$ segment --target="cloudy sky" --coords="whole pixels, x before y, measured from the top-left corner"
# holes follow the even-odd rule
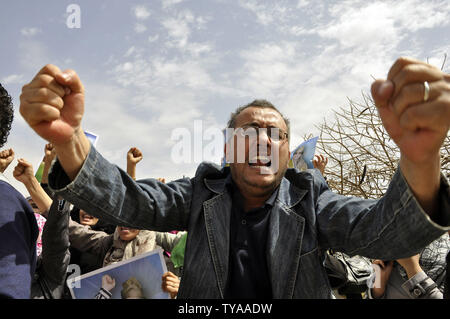
[[[122,168],[126,168],[126,152],[134,145],[144,152],[144,160],[137,166],[137,177],[164,177],[168,180],[193,175],[198,164],[193,158],[186,163],[179,163],[172,156],[173,147],[178,142],[173,135],[175,129],[184,129],[194,135],[194,123],[201,123],[204,132],[209,128],[222,129],[234,109],[257,98],[265,98],[277,106],[291,121],[291,150],[302,141],[304,134],[319,134],[315,127],[335,109],[346,105],[347,99],[361,100],[363,91],[368,94],[373,77],[383,79],[398,56],[412,56],[440,67],[446,54],[450,54],[450,1],[389,1],[227,0],[174,0],[130,1],[110,0],[80,1],[44,0],[36,1],[2,0],[0,15],[0,81],[15,99],[15,119],[8,143],[4,148],[14,147],[17,157],[28,159],[37,168],[42,158],[45,141],[33,133],[18,113],[20,89],[47,63],[76,70],[86,87],[86,104],[83,128],[100,136],[96,146],[106,158]],[[6,176],[26,195],[26,191],[12,176],[15,160],[6,171]],[[220,162],[220,156],[206,152],[200,159]],[[70,4],[77,4],[80,10],[80,20],[76,19]],[[208,136],[204,136],[203,147],[209,145]],[[72,28],[79,21],[79,28]]]

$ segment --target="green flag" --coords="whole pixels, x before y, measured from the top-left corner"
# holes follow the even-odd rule
[[[41,163],[37,171],[36,172],[35,176],[36,178],[39,182],[39,183],[41,182],[44,166],[44,162],[41,162]]]
[[[173,263],[175,268],[179,268],[179,267],[183,266],[184,260],[184,256],[186,244],[187,233],[180,238],[180,239],[176,246],[172,249],[170,258]]]

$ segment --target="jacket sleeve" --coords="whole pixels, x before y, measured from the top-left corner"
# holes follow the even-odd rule
[[[434,281],[423,271],[421,271],[409,279],[402,285],[402,289],[413,299],[443,299],[443,295]]]
[[[54,199],[48,213],[48,218],[44,227],[42,235],[43,248],[42,253],[42,261],[41,268],[45,275],[46,280],[50,283],[55,284],[56,286],[64,284],[67,268],[70,262],[70,257],[69,246],[70,248],[68,229],[68,225],[70,209],[70,203],[63,200]]]
[[[450,229],[447,225],[440,225],[430,219],[429,215],[425,213],[418,203],[399,169],[397,169],[384,196],[380,199],[364,199],[339,195],[332,192],[328,187],[322,177],[318,175],[314,176],[314,192],[317,196],[315,204],[318,236],[321,246],[345,253],[351,256],[359,255],[375,259],[392,260],[408,257],[417,254],[426,246]],[[450,195],[448,182],[442,175],[441,182],[441,189],[439,197],[442,216],[449,213],[450,209]]]
[[[49,174],[49,186],[52,191],[66,199],[77,207],[106,222],[115,225],[120,225],[138,229],[145,229],[158,231],[185,230],[188,226],[193,180],[185,178],[167,183],[162,183],[155,179],[147,179],[135,181],[124,171],[115,165],[111,164],[96,151],[95,147],[91,146],[91,150],[78,174],[74,180],[70,181],[57,159],[54,163]]]
[[[422,271],[405,281],[406,280],[399,281],[398,276],[392,281],[390,277],[386,286],[384,294],[378,298],[373,297],[370,286],[366,292],[367,299],[443,299],[443,295],[434,281],[423,271]]]
[[[105,256],[107,252],[113,243],[113,234],[110,235],[104,232],[100,231],[95,231],[91,229],[87,226],[82,225],[76,222],[69,218],[69,236],[71,245],[75,248],[83,252],[88,252],[99,255]]]
[[[174,234],[166,232],[156,232],[156,244],[160,246],[165,250],[169,252],[173,251],[172,250],[177,244],[186,232],[182,231],[184,232],[179,232],[176,234]]]

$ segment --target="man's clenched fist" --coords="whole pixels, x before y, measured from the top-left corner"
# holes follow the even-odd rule
[[[75,134],[81,131],[81,122],[84,110],[84,88],[77,74],[72,70],[67,70],[63,72],[57,67],[49,64],[43,67],[37,74],[30,83],[23,86],[20,98],[20,113],[33,130],[44,139],[56,145],[64,144],[70,141]]]

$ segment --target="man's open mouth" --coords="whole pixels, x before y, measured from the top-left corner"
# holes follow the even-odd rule
[[[251,158],[248,163],[249,166],[258,167],[264,166],[266,167],[270,167],[271,165],[271,158],[267,156],[260,156],[262,155]]]

